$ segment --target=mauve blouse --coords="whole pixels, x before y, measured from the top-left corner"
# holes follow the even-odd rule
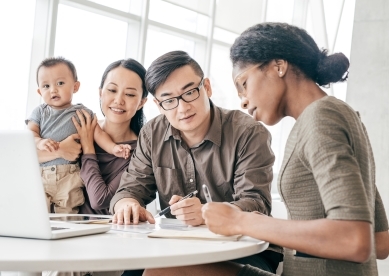
[[[132,140],[130,141],[123,142],[119,144],[129,144],[131,147],[130,157],[128,159],[120,158],[106,152],[95,143],[94,145],[96,154],[83,154],[81,158],[81,170],[80,174],[85,186],[83,190],[85,202],[80,208],[79,214],[101,214],[108,215],[110,202],[115,193],[118,188],[123,171],[128,167],[132,154],[137,145],[137,140]]]

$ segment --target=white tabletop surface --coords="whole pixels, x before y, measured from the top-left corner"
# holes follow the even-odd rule
[[[102,271],[165,267],[190,265],[215,262],[233,259],[251,255],[263,251],[268,247],[268,243],[243,236],[239,241],[222,241],[150,238],[145,234],[115,231],[111,230],[107,233],[52,241],[17,238],[0,237],[0,271],[18,271],[35,272],[49,270],[70,271]]]

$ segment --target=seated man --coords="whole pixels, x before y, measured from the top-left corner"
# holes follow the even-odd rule
[[[142,129],[138,138],[138,144],[128,168],[123,174],[117,192],[111,201],[110,210],[114,215],[113,222],[120,224],[130,224],[131,219],[135,225],[140,221],[154,222],[153,216],[145,209],[145,205],[154,200],[158,191],[162,210],[171,204],[171,213],[166,214],[167,217],[175,217],[189,225],[205,224],[200,210],[206,199],[201,188],[203,184],[207,185],[214,201],[228,202],[237,209],[248,212],[257,211],[269,216],[271,209],[271,200],[270,189],[273,176],[272,169],[275,158],[270,147],[271,137],[266,128],[241,111],[223,109],[214,105],[210,99],[212,92],[210,81],[204,74],[197,62],[186,53],[181,51],[174,51],[163,55],[153,62],[146,73],[146,88],[155,97],[154,101],[162,114],[148,122]],[[282,257],[282,248],[271,245],[267,251],[234,261],[244,264],[249,264],[274,273]],[[199,193],[194,197],[179,201],[184,196],[195,190]]]

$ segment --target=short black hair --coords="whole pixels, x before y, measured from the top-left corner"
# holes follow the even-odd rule
[[[73,76],[74,81],[78,81],[78,78],[76,69],[74,65],[71,61],[64,58],[64,57],[59,56],[57,57],[50,57],[43,60],[38,67],[36,73],[36,80],[38,85],[39,85],[38,78],[38,74],[41,67],[46,67],[46,68],[54,66],[58,64],[64,64],[68,67],[71,72]]]
[[[347,80],[347,71],[350,64],[348,58],[342,53],[336,53],[331,55],[327,55],[328,51],[324,49],[320,50],[311,36],[303,29],[284,23],[262,23],[253,26],[244,31],[235,41],[230,50],[230,58],[234,66],[242,67],[249,64],[263,63],[262,69],[272,60],[281,59],[288,61],[294,67],[308,78],[313,80],[320,86],[329,84],[335,82]]]
[[[146,69],[137,61],[133,59],[129,58],[130,59],[125,59],[116,61],[110,64],[105,70],[103,74],[99,88],[102,89],[108,74],[110,71],[120,66],[133,72],[137,74],[140,78],[142,82],[142,99],[148,97],[148,92],[145,85],[145,79]],[[143,111],[143,107],[137,111],[131,120],[129,128],[134,131],[135,135],[139,135],[141,129],[146,122],[146,118]],[[104,116],[105,116],[102,110],[101,110]]]
[[[182,67],[188,65],[194,70],[195,74],[202,78],[204,77],[203,71],[197,62],[184,51],[173,51],[165,54],[154,60],[148,69],[145,77],[147,90],[154,96],[156,91],[160,85],[162,85],[173,71]]]

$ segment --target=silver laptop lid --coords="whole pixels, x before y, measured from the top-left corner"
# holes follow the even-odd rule
[[[23,130],[21,131],[0,131],[0,150],[1,154],[0,163],[0,215],[1,219],[0,228],[0,236],[24,237],[33,238],[47,239],[51,237],[51,231],[43,185],[41,179],[37,154],[33,136],[30,130]]]

